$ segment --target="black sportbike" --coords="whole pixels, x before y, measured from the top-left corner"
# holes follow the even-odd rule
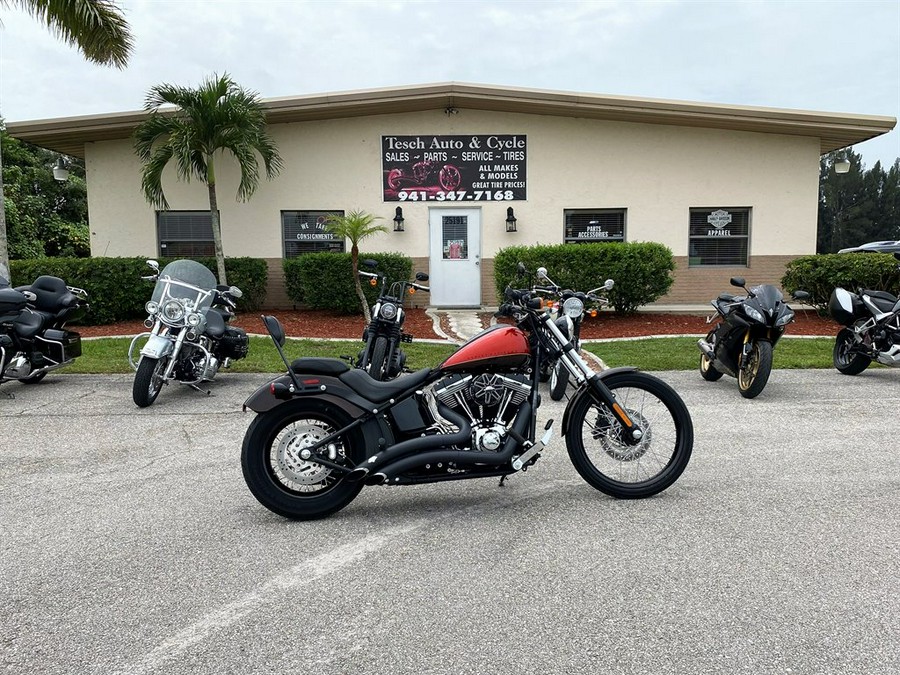
[[[11,288],[8,280],[0,276],[0,382],[15,380],[28,384],[40,382],[49,372],[70,364],[81,354],[80,334],[66,329],[66,323],[80,319],[88,309],[86,292],[82,289],[67,286],[61,278],[50,276],[40,276],[30,285]]]
[[[363,332],[362,339],[366,345],[358,354],[356,366],[368,372],[371,377],[380,381],[388,380],[396,377],[403,371],[407,357],[400,347],[401,342],[413,342],[413,336],[402,331],[405,315],[403,304],[406,295],[418,291],[428,292],[429,288],[418,283],[407,281],[388,283],[386,275],[380,275],[375,272],[358,271],[360,275],[369,278],[373,284],[381,282],[380,295],[371,309],[372,320]],[[361,262],[373,271],[377,266],[377,261],[368,259]],[[419,271],[415,276],[417,282],[427,281],[429,276]]]
[[[836,369],[843,374],[854,375],[861,373],[874,361],[890,367],[900,367],[900,299],[892,293],[861,288],[852,293],[842,288],[835,288],[831,295],[828,307],[830,315],[840,324],[846,327],[838,332],[833,352],[833,362]],[[894,253],[894,257],[900,260],[900,253]]]
[[[708,323],[718,318],[720,322],[697,344],[701,352],[700,373],[704,380],[716,381],[726,374],[737,378],[740,394],[745,398],[754,398],[762,392],[770,376],[773,360],[773,349],[794,317],[794,312],[784,301],[782,292],[772,285],[764,284],[748,289],[743,277],[731,277],[730,285],[742,288],[747,292],[747,296],[738,296],[724,292],[711,302],[717,313],[708,319]],[[795,291],[791,296],[797,300],[807,299],[810,295],[804,291]]]

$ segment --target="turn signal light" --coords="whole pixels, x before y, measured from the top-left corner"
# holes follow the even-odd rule
[[[595,318],[598,314],[597,310],[596,309],[592,309],[590,312],[590,316],[593,318]]]
[[[411,295],[415,294],[416,290],[416,289],[411,287],[411,288],[408,289],[408,293]]]
[[[374,279],[370,279],[370,282],[369,282],[371,286],[376,286],[377,284],[377,280],[373,278]]]

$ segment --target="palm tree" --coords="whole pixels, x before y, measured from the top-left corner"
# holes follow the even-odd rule
[[[215,156],[222,151],[228,150],[238,162],[241,174],[236,198],[247,202],[259,185],[258,155],[262,158],[268,180],[278,175],[283,165],[274,143],[266,131],[266,115],[257,94],[240,88],[227,74],[215,75],[195,89],[166,84],[153,87],[146,98],[145,109],[150,115],[134,131],[136,152],[142,161],[142,189],[147,199],[153,206],[163,209],[170,208],[162,188],[162,174],[169,161],[174,159],[178,178],[189,182],[193,177],[201,180],[207,185],[219,283],[227,285],[216,191]],[[175,110],[161,110],[166,105],[173,105]]]
[[[101,64],[124,68],[133,46],[130,29],[117,3],[110,0],[0,0],[0,7],[18,6],[34,16],[67,43],[77,46],[87,59]],[[0,275],[9,278],[9,267],[8,246],[3,195],[2,170],[2,158],[0,158]]]
[[[336,236],[351,240],[351,264],[356,293],[361,303],[366,324],[370,323],[371,319],[370,311],[359,280],[358,270],[359,242],[379,232],[387,232],[387,228],[383,225],[378,225],[374,222],[382,218],[360,211],[352,211],[343,216],[333,215],[329,216],[325,224],[326,230]]]

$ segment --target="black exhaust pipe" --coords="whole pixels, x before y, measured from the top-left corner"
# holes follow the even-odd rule
[[[345,480],[355,482],[363,479],[369,474],[377,471],[387,464],[409,454],[456,445],[469,446],[472,437],[470,424],[466,419],[438,401],[437,405],[438,413],[459,428],[458,432],[451,434],[436,434],[417,438],[401,442],[391,446],[385,450],[372,456],[346,476]]]
[[[443,449],[402,457],[381,466],[377,471],[373,472],[366,484],[383,484],[410,470],[440,463],[454,462],[458,465],[482,464],[492,466],[498,466],[509,462],[519,446],[514,436],[522,437],[527,433],[532,413],[531,403],[527,401],[520,406],[513,428],[516,433],[509,433],[502,449],[498,452],[466,451]]]

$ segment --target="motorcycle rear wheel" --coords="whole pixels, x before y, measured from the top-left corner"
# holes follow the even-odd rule
[[[701,354],[699,368],[702,378],[706,381],[712,382],[717,381],[722,378],[723,373],[715,368],[712,364],[712,362],[705,354]],[[712,345],[714,345],[714,332],[709,332],[706,337],[705,340]]]
[[[251,492],[260,503],[272,512],[289,519],[306,520],[323,518],[347,506],[360,492],[364,483],[346,481],[334,470],[312,461],[303,460],[299,452],[349,423],[353,420],[338,408],[326,402],[313,400],[296,400],[281,405],[267,412],[258,414],[246,432],[242,448],[241,462],[244,479]],[[323,449],[331,461],[352,466],[365,459],[365,446],[361,433],[355,428]]]
[[[833,349],[833,363],[835,368],[841,373],[847,375],[856,375],[864,371],[871,363],[871,359],[863,354],[851,354],[850,349],[855,342],[854,333],[851,329],[844,328],[837,334],[835,345]]]
[[[607,376],[603,381],[632,420],[641,427],[644,436],[636,445],[628,445],[622,439],[622,427],[607,408],[587,395],[581,396],[574,406],[566,433],[566,443],[570,459],[581,477],[593,487],[610,496],[622,499],[646,498],[665,490],[677,480],[687,466],[693,448],[693,429],[691,417],[682,399],[670,386],[657,378],[640,372],[629,372]]]
[[[746,366],[738,369],[738,383],[741,396],[749,399],[754,398],[760,394],[765,387],[771,373],[773,358],[773,348],[771,342],[764,340],[753,340],[749,357]]]
[[[150,406],[157,398],[164,383],[164,375],[168,362],[167,358],[159,359],[143,356],[140,360],[133,384],[133,401],[137,406],[142,408]]]

